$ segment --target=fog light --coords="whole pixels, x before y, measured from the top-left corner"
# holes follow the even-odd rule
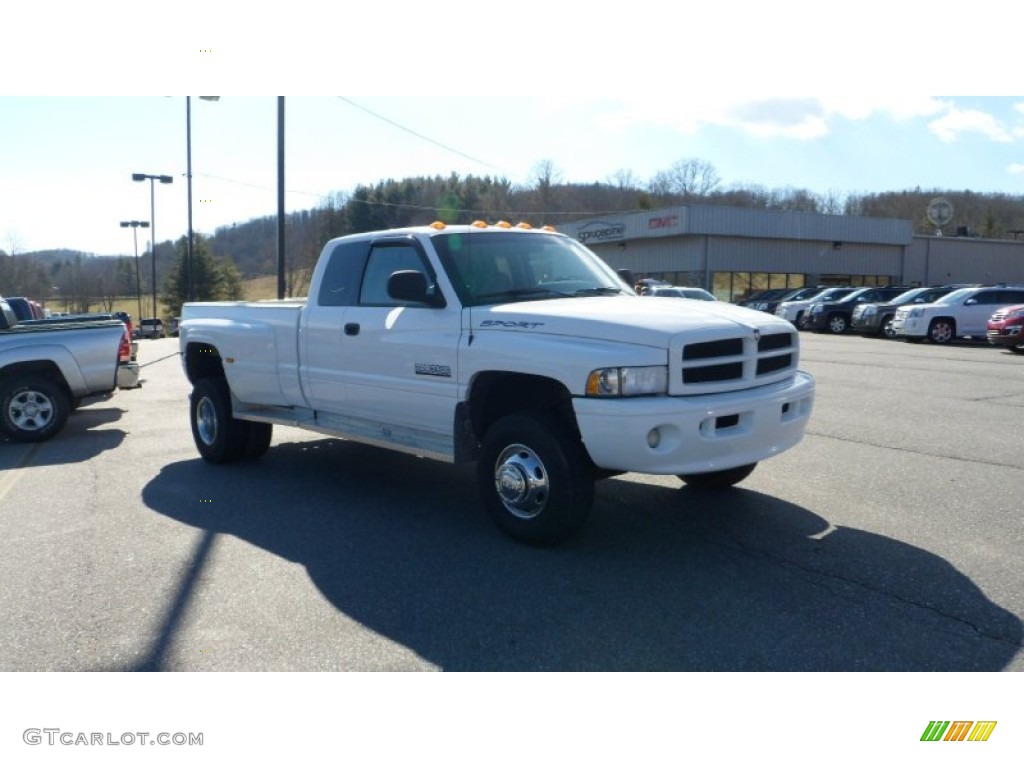
[[[647,436],[647,440],[648,446],[652,449],[656,449],[661,441],[661,435],[659,430],[657,428],[650,430]]]

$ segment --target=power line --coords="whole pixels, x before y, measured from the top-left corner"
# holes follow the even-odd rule
[[[422,134],[363,106],[346,97],[338,96],[338,99],[374,117],[418,138],[471,161],[492,169],[507,176],[508,175],[504,170],[484,161],[469,155],[461,151]]]

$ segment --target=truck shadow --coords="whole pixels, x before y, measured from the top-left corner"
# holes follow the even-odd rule
[[[119,420],[124,412],[121,408],[106,407],[102,408],[86,407],[73,412],[62,430],[51,439],[41,443],[18,443],[0,434],[0,449],[13,455],[20,451],[18,458],[11,458],[15,462],[20,461],[22,456],[31,452],[29,463],[33,466],[40,466],[82,462],[119,447],[127,434],[121,429],[103,427]],[[0,455],[0,468],[7,466],[4,457]]]
[[[449,466],[334,440],[277,444],[260,463],[213,467],[197,459],[168,465],[143,490],[148,508],[214,536],[227,533],[305,567],[315,587],[342,613],[443,670],[1001,670],[1021,650],[1022,624],[947,562],[927,551],[869,532],[832,526],[812,511],[749,489],[707,493],[615,479],[600,482],[592,519],[580,536],[561,548],[537,551],[503,537],[478,508],[472,468]],[[140,668],[159,669],[189,600],[190,587],[183,585],[154,650]],[[199,572],[207,546],[186,571]],[[215,504],[198,504],[200,495],[217,498]]]

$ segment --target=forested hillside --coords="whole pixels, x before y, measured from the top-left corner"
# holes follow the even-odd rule
[[[564,182],[550,160],[537,164],[531,184],[517,187],[504,178],[449,175],[385,180],[331,196],[319,207],[289,214],[286,219],[286,278],[289,295],[304,295],[313,265],[325,240],[348,233],[428,223],[439,219],[449,223],[467,223],[477,219],[552,224],[600,215],[693,203],[830,214],[909,219],[918,234],[934,234],[935,229],[925,216],[929,200],[942,196],[952,201],[955,215],[942,234],[990,238],[1013,238],[1024,232],[1024,197],[956,190],[919,189],[867,194],[816,193],[795,188],[723,187],[712,165],[697,159],[682,160],[646,182],[640,182],[628,171],[620,171],[607,181],[587,184]],[[78,305],[113,295],[135,295],[135,260],[64,251],[9,255],[0,250],[0,285],[8,295],[57,294],[65,304]],[[277,221],[272,215],[219,228],[203,238],[209,253],[218,263],[234,266],[244,279],[276,273]],[[165,288],[179,249],[170,240],[158,245],[158,287]],[[138,276],[144,293],[152,289],[145,265]],[[141,263],[149,264],[147,253]]]

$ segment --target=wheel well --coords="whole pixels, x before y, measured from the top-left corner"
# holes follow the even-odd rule
[[[34,375],[43,377],[61,388],[71,398],[71,393],[68,384],[58,366],[53,361],[31,361],[27,362],[13,363],[0,370],[0,376],[4,378],[27,375]]]
[[[569,391],[563,384],[555,380],[539,376],[507,372],[486,372],[478,375],[472,384],[468,399],[469,417],[473,432],[480,440],[491,424],[503,416],[517,411],[530,410],[555,413],[576,429]]]
[[[190,382],[194,383],[203,378],[224,378],[224,371],[222,361],[217,349],[207,344],[199,343],[188,343],[185,354],[185,366],[186,374]]]
[[[937,322],[944,321],[949,323],[955,334],[956,328],[956,322],[955,318],[946,316],[933,317],[929,323],[929,329]]]

